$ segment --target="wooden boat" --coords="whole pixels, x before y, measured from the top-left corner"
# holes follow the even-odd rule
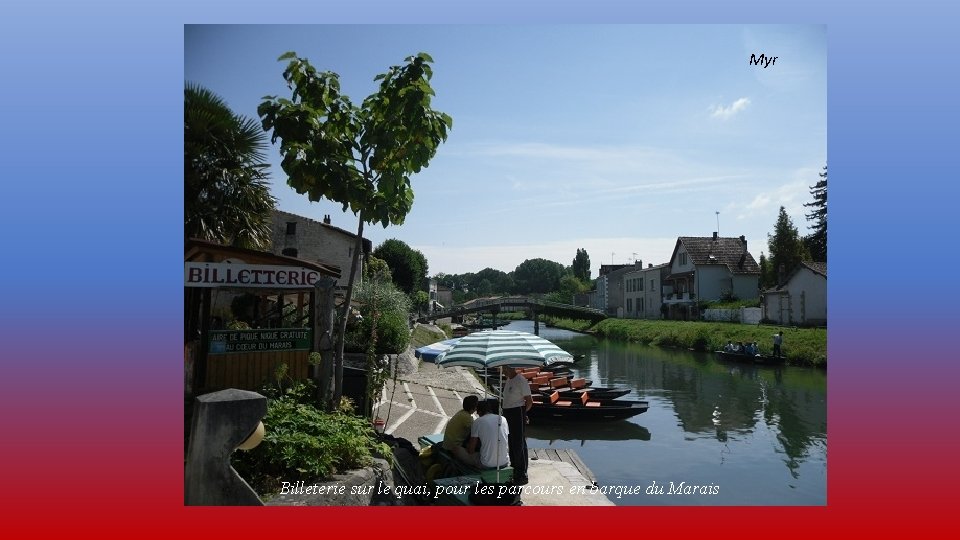
[[[589,393],[590,398],[596,400],[611,400],[619,398],[629,394],[631,390],[627,388],[601,387],[590,387],[581,389],[563,390],[559,391],[560,398],[565,399],[579,399],[583,393]],[[538,391],[538,393],[548,395],[552,392],[549,391]]]
[[[741,353],[721,351],[715,351],[715,353],[720,359],[728,361],[766,365],[774,365],[783,364],[786,358],[782,356],[779,357],[759,354],[753,356]]]
[[[560,393],[555,391],[548,396],[539,396],[534,398],[534,406],[527,412],[532,421],[587,421],[622,420],[646,412],[649,407],[648,402],[642,401],[616,400],[591,400],[588,392],[581,394],[581,398],[568,400],[560,398]]]

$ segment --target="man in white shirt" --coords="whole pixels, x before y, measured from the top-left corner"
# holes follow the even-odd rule
[[[509,425],[509,437],[510,461],[514,471],[514,485],[524,485],[528,483],[527,471],[528,467],[528,453],[525,435],[525,426],[527,422],[527,412],[533,405],[529,382],[510,366],[504,366],[502,370],[507,379],[503,386],[503,414]]]
[[[493,468],[498,467],[506,467],[509,463],[509,447],[508,436],[509,430],[507,420],[496,412],[496,401],[491,405],[490,401],[485,400],[478,403],[477,410],[479,416],[471,425],[471,435],[467,448],[467,453],[475,460],[473,465]],[[477,453],[477,447],[478,443],[480,447]]]

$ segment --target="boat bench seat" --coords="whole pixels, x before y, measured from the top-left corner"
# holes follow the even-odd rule
[[[601,403],[598,401],[589,401],[590,399],[589,392],[583,392],[580,399],[583,406],[590,407],[600,407]]]
[[[550,402],[553,406],[562,407],[568,407],[572,406],[573,401],[563,399],[562,401],[560,398],[559,392],[555,391],[549,395]]]

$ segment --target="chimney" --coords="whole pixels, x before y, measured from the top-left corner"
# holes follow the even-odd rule
[[[713,237],[712,237],[714,242],[716,242],[718,239],[718,232],[716,231],[713,232]]]
[[[648,268],[652,268],[653,266],[653,264],[652,263],[648,263]]]
[[[635,262],[635,268],[642,268],[642,260],[638,259],[636,259]]]
[[[741,235],[739,238],[742,243],[744,248],[744,252],[748,251],[747,250],[747,240],[746,240],[744,235]]]
[[[323,219],[323,223],[328,225],[331,224],[331,219],[329,214],[327,215],[325,215]]]

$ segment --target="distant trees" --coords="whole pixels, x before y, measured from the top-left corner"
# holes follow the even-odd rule
[[[556,291],[560,285],[560,279],[565,273],[564,267],[559,263],[540,258],[526,260],[518,266],[514,272],[514,280],[515,284],[514,291],[518,294],[545,293]]]
[[[811,208],[811,212],[805,215],[807,220],[813,222],[812,233],[804,238],[804,242],[813,260],[827,262],[827,166],[823,167],[823,172],[819,173],[820,179],[815,185],[810,188],[810,192],[813,198],[813,202],[804,204],[804,206]]]
[[[586,283],[590,281],[590,276],[591,272],[590,267],[590,259],[585,249],[577,249],[577,252],[572,264],[572,270],[573,276],[577,278],[582,282]]]
[[[410,295],[423,288],[423,284],[428,273],[428,263],[422,252],[413,249],[404,242],[396,239],[388,239],[373,251],[373,255],[386,262],[391,271],[393,283],[401,290]]]
[[[186,238],[199,238],[227,245],[258,249],[267,249],[271,242],[271,215],[276,201],[269,191],[268,175],[265,154],[268,139],[255,120],[234,113],[218,95],[199,85],[187,83],[184,90],[184,228]]]
[[[768,235],[768,246],[770,254],[770,271],[772,275],[767,278],[773,281],[765,285],[769,286],[774,285],[791,273],[803,260],[809,260],[810,256],[796,228],[787,214],[785,208],[781,205],[773,235]]]

